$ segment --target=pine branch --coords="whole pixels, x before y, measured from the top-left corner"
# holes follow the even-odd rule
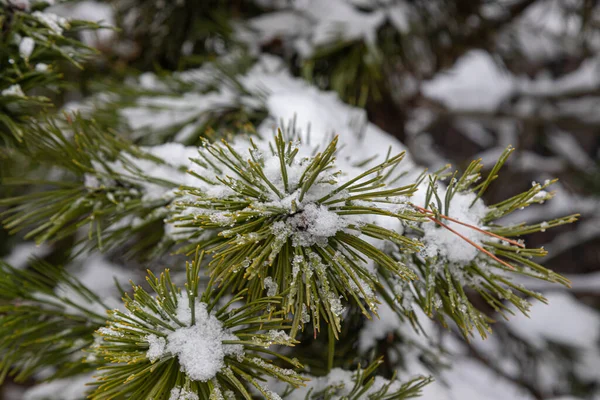
[[[482,166],[480,160],[472,163],[458,180],[455,173],[446,188],[440,189],[436,177],[431,177],[423,205],[410,204],[441,229],[457,237],[447,246],[460,248],[461,240],[476,250],[470,258],[454,255],[452,249],[408,255],[398,255],[399,260],[416,269],[419,279],[407,284],[391,277],[386,271],[380,271],[388,286],[394,288],[398,301],[404,305],[404,313],[410,317],[412,313],[410,302],[414,301],[431,317],[437,316],[443,324],[447,326],[446,317],[455,322],[466,338],[476,329],[483,338],[491,331],[490,324],[494,321],[475,307],[470,299],[475,292],[494,310],[505,318],[515,312],[508,304],[526,315],[530,305],[528,298],[546,302],[542,295],[511,281],[510,274],[524,275],[568,286],[568,280],[532,261],[532,257],[542,257],[547,253],[542,249],[528,249],[522,240],[515,241],[509,238],[532,233],[575,221],[577,216],[570,216],[539,224],[503,227],[495,223],[498,219],[529,205],[543,202],[551,198],[553,194],[543,191],[554,181],[548,181],[543,185],[534,183],[531,189],[521,194],[481,210],[482,203],[479,199],[493,181],[513,150],[510,146],[485,179],[480,184]],[[450,240],[423,224],[409,226],[413,233],[409,237],[416,236],[434,249],[439,245],[433,241]],[[452,209],[461,209],[461,217],[452,217]],[[459,220],[465,217],[475,221],[471,223]]]
[[[104,324],[106,317],[104,313],[107,308],[101,299],[62,268],[40,261],[30,262],[31,270],[18,270],[0,261],[0,336],[2,340],[0,344],[0,383],[8,376],[21,383],[36,374],[52,368],[53,372],[48,379],[55,379],[82,373],[95,369],[97,365],[92,357],[86,356],[85,351],[93,342],[93,332]]]
[[[209,265],[213,279],[234,290],[248,288],[250,300],[264,296],[264,288],[283,295],[282,309],[294,313],[292,337],[305,322],[314,321],[315,334],[319,330],[321,318],[339,332],[343,307],[339,298],[355,301],[368,316],[367,308],[375,312],[377,300],[373,292],[379,283],[369,270],[367,260],[380,265],[394,276],[411,280],[413,272],[367,241],[371,239],[387,241],[402,251],[417,251],[419,244],[393,231],[369,222],[369,218],[382,216],[398,220],[421,220],[419,213],[407,210],[391,199],[411,195],[416,189],[413,185],[385,188],[384,174],[402,161],[403,153],[354,176],[346,176],[335,164],[337,138],[322,151],[313,156],[301,156],[307,149],[286,141],[280,131],[269,150],[262,150],[250,140],[248,159],[226,142],[220,145],[206,143],[200,158],[193,160],[201,170],[191,172],[199,181],[200,187],[188,186],[182,188],[183,199],[174,203],[180,215],[172,219],[176,227],[197,230],[188,240],[193,243],[196,236],[206,231],[219,230],[218,234],[199,243],[213,258]],[[193,248],[194,244],[183,247],[182,251]]]
[[[43,165],[58,167],[64,174],[63,179],[53,181],[5,178],[2,184],[32,187],[43,187],[43,191],[35,191],[0,200],[0,205],[8,207],[2,214],[4,226],[12,233],[27,231],[25,238],[34,238],[37,243],[58,240],[70,236],[87,226],[89,239],[94,239],[96,247],[105,250],[124,245],[136,232],[145,233],[132,250],[134,254],[152,248],[159,253],[170,245],[165,241],[162,247],[155,247],[164,240],[162,221],[167,214],[168,199],[158,198],[153,200],[143,199],[143,185],[154,185],[174,190],[179,184],[147,176],[136,164],[143,162],[159,165],[166,165],[165,161],[141,150],[114,133],[100,130],[93,122],[75,116],[69,119],[73,137],[68,138],[56,122],[51,120],[46,124],[32,125],[28,133],[27,152]],[[149,226],[157,226],[150,235],[146,233]]]
[[[24,143],[30,121],[41,114],[47,112],[53,104],[48,97],[29,94],[35,89],[50,89],[56,91],[65,84],[61,74],[60,62],[66,61],[78,68],[82,68],[82,63],[95,54],[95,50],[68,36],[70,33],[86,29],[99,29],[103,26],[90,22],[75,20],[68,21],[53,14],[46,13],[42,10],[48,5],[44,2],[37,2],[31,10],[23,10],[10,2],[0,7],[0,28],[3,33],[0,39],[0,138],[7,144]]]
[[[307,388],[300,389],[301,394],[291,392],[295,399],[305,394],[305,400],[332,400],[336,399],[353,400],[367,399],[374,400],[401,400],[418,397],[425,386],[431,382],[431,378],[421,377],[414,378],[404,383],[399,382],[395,374],[389,381],[374,374],[383,361],[379,359],[363,369],[359,366],[357,370],[353,372],[338,369],[332,372],[329,376],[318,378],[310,382]],[[284,393],[283,398],[287,397]]]
[[[296,361],[269,350],[271,345],[293,346],[296,342],[282,331],[290,328],[282,314],[271,309],[280,302],[281,297],[266,297],[238,306],[234,306],[243,299],[245,291],[240,292],[228,301],[223,301],[223,291],[214,290],[210,283],[203,293],[199,293],[201,254],[196,254],[194,261],[186,265],[187,280],[183,291],[173,284],[168,269],[159,278],[150,273],[147,281],[157,295],[151,295],[140,286],[134,286],[134,297],[124,296],[126,311],[112,310],[107,327],[97,331],[103,340],[93,350],[109,363],[102,367],[96,389],[91,399],[108,399],[126,397],[139,399],[160,398],[182,398],[182,392],[195,394],[199,398],[221,399],[225,396],[251,400],[248,384],[252,386],[268,399],[276,399],[275,395],[259,382],[267,375],[295,386],[303,385],[304,379],[291,370],[280,367],[272,361],[262,357],[261,353],[271,356],[295,367],[301,367]],[[179,397],[174,397],[173,393],[179,393]]]

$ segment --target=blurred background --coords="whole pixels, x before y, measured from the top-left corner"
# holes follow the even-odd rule
[[[489,167],[509,144],[517,149],[487,194],[487,202],[496,202],[525,190],[533,183],[559,178],[552,188],[557,196],[547,204],[528,207],[506,223],[539,222],[574,213],[582,214],[579,222],[529,236],[530,246],[544,246],[550,254],[541,263],[572,280],[572,290],[536,282],[526,283],[549,298],[550,306],[533,307],[530,320],[522,316],[497,324],[493,337],[485,342],[448,342],[456,372],[445,375],[456,399],[600,399],[600,2],[592,0],[176,0],[59,1],[48,11],[69,18],[99,21],[108,28],[80,33],[81,40],[99,51],[82,70],[64,66],[70,86],[52,95],[63,110],[75,110],[97,119],[104,126],[124,132],[141,145],[170,141],[193,145],[198,143],[198,133],[240,130],[240,120],[258,126],[267,116],[264,110],[234,96],[226,101],[216,95],[211,107],[197,105],[191,111],[178,104],[159,105],[172,117],[163,125],[150,118],[156,110],[140,99],[159,93],[181,94],[186,107],[196,99],[186,99],[184,93],[202,93],[205,102],[224,77],[232,79],[248,70],[256,60],[277,58],[295,76],[324,91],[334,91],[343,102],[363,110],[368,120],[403,143],[416,163],[433,171],[449,164],[462,169],[473,159],[482,158]],[[33,254],[60,261],[61,243],[39,247],[2,231],[0,235],[0,256],[17,266]],[[0,398],[20,398],[23,389],[8,384]],[[2,159],[3,172],[24,168],[19,163]],[[173,72],[194,71],[173,81]]]

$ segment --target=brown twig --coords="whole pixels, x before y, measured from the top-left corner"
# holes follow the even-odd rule
[[[448,230],[455,234],[476,248],[480,251],[501,264],[511,269],[516,269],[512,265],[500,259],[496,256],[490,252],[479,245],[475,243],[466,237],[437,219],[437,218],[427,214],[425,211],[432,212],[429,210],[421,209],[421,207],[415,206],[420,212],[426,215],[429,219]]]
[[[525,249],[525,246],[521,243],[507,238],[482,229],[473,225],[468,224],[458,220],[442,214],[438,214],[440,217],[462,225],[470,228],[479,232],[506,242]],[[423,213],[435,214],[433,211],[417,206],[413,204],[414,207]]]

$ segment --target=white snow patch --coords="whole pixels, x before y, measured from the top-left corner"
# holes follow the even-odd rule
[[[433,79],[422,83],[422,91],[426,96],[439,101],[451,109],[461,109],[491,111],[496,110],[501,103],[513,92],[515,84],[511,76],[500,68],[488,53],[481,50],[471,50],[459,59],[451,69],[436,75]]]
[[[258,33],[258,41],[261,43],[267,43],[275,39],[280,38],[286,39],[298,36],[310,29],[310,25],[307,19],[295,12],[288,10],[263,14],[248,21],[249,26]]]
[[[191,324],[191,312],[186,294],[179,297],[177,313],[177,319],[186,325],[175,330],[166,332],[166,336],[162,337],[152,334],[145,337],[150,346],[146,356],[153,362],[164,356],[177,356],[181,371],[188,375],[191,380],[206,382],[215,377],[218,372],[226,366],[224,360],[226,356],[243,357],[243,345],[228,345],[221,343],[225,340],[239,340],[236,336],[223,329],[222,324],[215,316],[208,313],[206,304],[198,301],[195,306],[195,324]]]
[[[318,393],[330,387],[335,387],[337,390],[332,391],[332,400],[344,398],[350,394],[355,384],[354,378],[356,373],[338,368],[333,368],[328,375],[323,377],[308,377],[312,379],[303,387],[296,389],[287,396],[285,400],[305,400],[311,394]],[[401,383],[397,381],[392,382],[379,376],[376,376],[374,382],[370,388],[362,393],[363,398],[369,398],[369,396],[379,391],[385,386],[389,385],[387,394],[393,393],[401,387]]]
[[[316,0],[304,0],[294,3],[295,8],[308,16],[313,21],[310,38],[303,38],[296,43],[296,48],[302,57],[309,57],[316,48],[332,44],[340,39],[346,41],[363,40],[369,45],[376,43],[376,36],[377,30],[385,20],[385,13],[381,9],[368,13],[360,11],[344,0],[330,0],[326,1]]]
[[[463,264],[472,261],[477,255],[479,251],[476,247],[466,241],[455,233],[433,222],[428,222],[423,224],[424,235],[423,240],[425,247],[422,253],[427,257],[432,257],[439,256],[451,262]],[[481,219],[487,214],[487,209],[482,200],[478,199],[472,207],[469,207],[475,198],[475,194],[471,193],[468,194],[456,193],[451,201],[448,216],[464,223],[478,227],[482,230]],[[484,234],[466,226],[447,220],[442,221],[447,226],[473,242],[480,245],[483,240],[490,239]]]
[[[20,243],[13,246],[11,252],[3,259],[6,263],[17,269],[23,269],[27,264],[28,260],[32,257],[43,257],[50,253],[51,249],[47,244],[36,245],[34,242],[26,242],[24,243]]]
[[[326,206],[309,203],[304,208],[304,209],[287,220],[287,224],[291,229],[294,246],[310,246],[314,244],[326,245],[328,238],[333,236],[339,231],[343,230],[349,223],[349,221],[336,213],[328,210]]]
[[[113,7],[109,4],[97,1],[86,0],[74,3],[59,4],[48,9],[48,11],[69,19],[74,19],[94,22],[108,27],[112,27],[116,26],[116,22]],[[107,29],[89,30],[85,30],[80,33],[82,41],[89,46],[96,47],[109,42],[115,37],[116,30],[105,28]]]
[[[93,374],[85,375],[55,380],[50,382],[42,383],[36,385],[26,391],[23,396],[23,400],[79,400],[86,397],[86,392],[90,391],[90,386],[86,386],[86,384],[94,381]]]
[[[272,277],[266,277],[264,281],[264,288],[267,289],[267,296],[274,296],[277,294],[278,290],[278,285],[277,283],[273,281]]]
[[[16,85],[12,85],[6,89],[3,90],[0,94],[4,96],[10,96],[25,97],[25,95],[20,85],[18,84],[14,84]]]
[[[169,189],[162,185],[154,182],[150,182],[143,177],[146,177],[161,180],[172,184],[178,186],[185,183],[188,177],[185,171],[190,167],[190,163],[189,159],[197,154],[197,148],[193,147],[186,147],[178,143],[167,143],[157,146],[141,147],[140,149],[164,161],[166,163],[161,163],[146,159],[139,159],[125,153],[123,156],[131,163],[136,166],[139,171],[132,171],[130,167],[119,161],[108,163],[109,167],[115,172],[137,184],[141,185],[144,191],[143,198],[145,201],[160,199],[168,199],[172,198],[176,189]],[[97,165],[96,169],[103,173],[103,165]]]
[[[19,44],[19,53],[21,57],[28,60],[33,51],[35,46],[35,42],[32,38],[28,37],[23,37],[25,38],[22,38]]]
[[[199,400],[199,398],[197,394],[183,388],[179,387],[176,387],[171,390],[169,400]]]
[[[55,35],[60,36],[62,35],[64,29],[69,27],[68,21],[64,18],[52,13],[46,12],[36,11],[30,14],[43,24],[47,26]]]
[[[593,348],[597,345],[600,339],[600,315],[592,309],[577,301],[571,294],[564,292],[554,292],[546,294],[549,305],[537,302],[533,304],[528,317],[518,313],[505,324],[518,336],[537,347],[543,347],[547,340],[570,346],[586,349]]]

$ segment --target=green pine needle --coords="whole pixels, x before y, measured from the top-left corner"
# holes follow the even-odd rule
[[[295,386],[302,385],[305,380],[290,369],[282,368],[274,362],[261,357],[261,353],[273,356],[278,360],[298,368],[300,363],[268,349],[273,345],[293,346],[296,342],[282,331],[290,328],[281,314],[273,309],[282,300],[278,297],[266,297],[237,306],[245,294],[243,290],[228,301],[223,302],[222,291],[218,292],[209,285],[203,293],[199,292],[201,255],[197,254],[193,262],[186,264],[187,281],[183,290],[173,284],[168,269],[158,277],[150,273],[147,280],[156,295],[152,295],[140,286],[134,286],[134,297],[124,296],[126,311],[112,310],[108,326],[97,331],[103,340],[93,348],[97,355],[109,363],[101,369],[96,389],[90,397],[95,400],[119,398],[153,399],[168,399],[173,390],[193,393],[204,399],[220,399],[225,395],[251,400],[249,385],[257,389],[268,399],[274,398],[260,382],[266,374]],[[212,376],[198,375],[197,366],[181,357],[192,356],[190,352],[176,354],[170,353],[171,345],[179,340],[175,335],[179,329],[185,334],[185,340],[203,340],[195,330],[217,322],[222,330],[222,342],[223,354],[222,365]],[[154,347],[162,345],[163,352],[153,355]],[[216,348],[204,348],[203,354],[217,352]],[[198,365],[202,369],[208,366]]]
[[[313,321],[317,331],[322,319],[339,331],[343,309],[340,298],[354,301],[368,316],[368,310],[375,311],[378,301],[374,292],[379,283],[368,267],[369,262],[375,263],[399,278],[409,280],[414,278],[412,271],[371,243],[370,239],[387,242],[403,252],[415,252],[420,244],[394,231],[360,219],[371,216],[384,216],[400,221],[418,221],[422,219],[418,213],[402,206],[402,202],[416,190],[415,185],[388,188],[384,180],[386,173],[401,162],[404,155],[399,154],[353,177],[346,177],[336,165],[337,137],[321,153],[300,158],[297,145],[285,141],[283,133],[279,132],[270,151],[264,153],[251,141],[247,157],[227,143],[207,144],[196,161],[202,172],[192,174],[202,180],[203,188],[183,187],[182,199],[174,203],[180,215],[172,220],[178,228],[198,228],[198,237],[202,232],[218,230],[219,234],[199,243],[213,258],[209,265],[213,279],[234,290],[248,289],[249,300],[262,298],[268,285],[283,296],[282,309],[293,314],[292,337],[305,322]],[[321,221],[312,220],[314,212],[341,223],[328,237],[319,237],[318,230]],[[211,196],[211,188],[226,195]],[[273,160],[273,165],[267,163],[266,159]],[[272,170],[275,162],[279,170]]]

